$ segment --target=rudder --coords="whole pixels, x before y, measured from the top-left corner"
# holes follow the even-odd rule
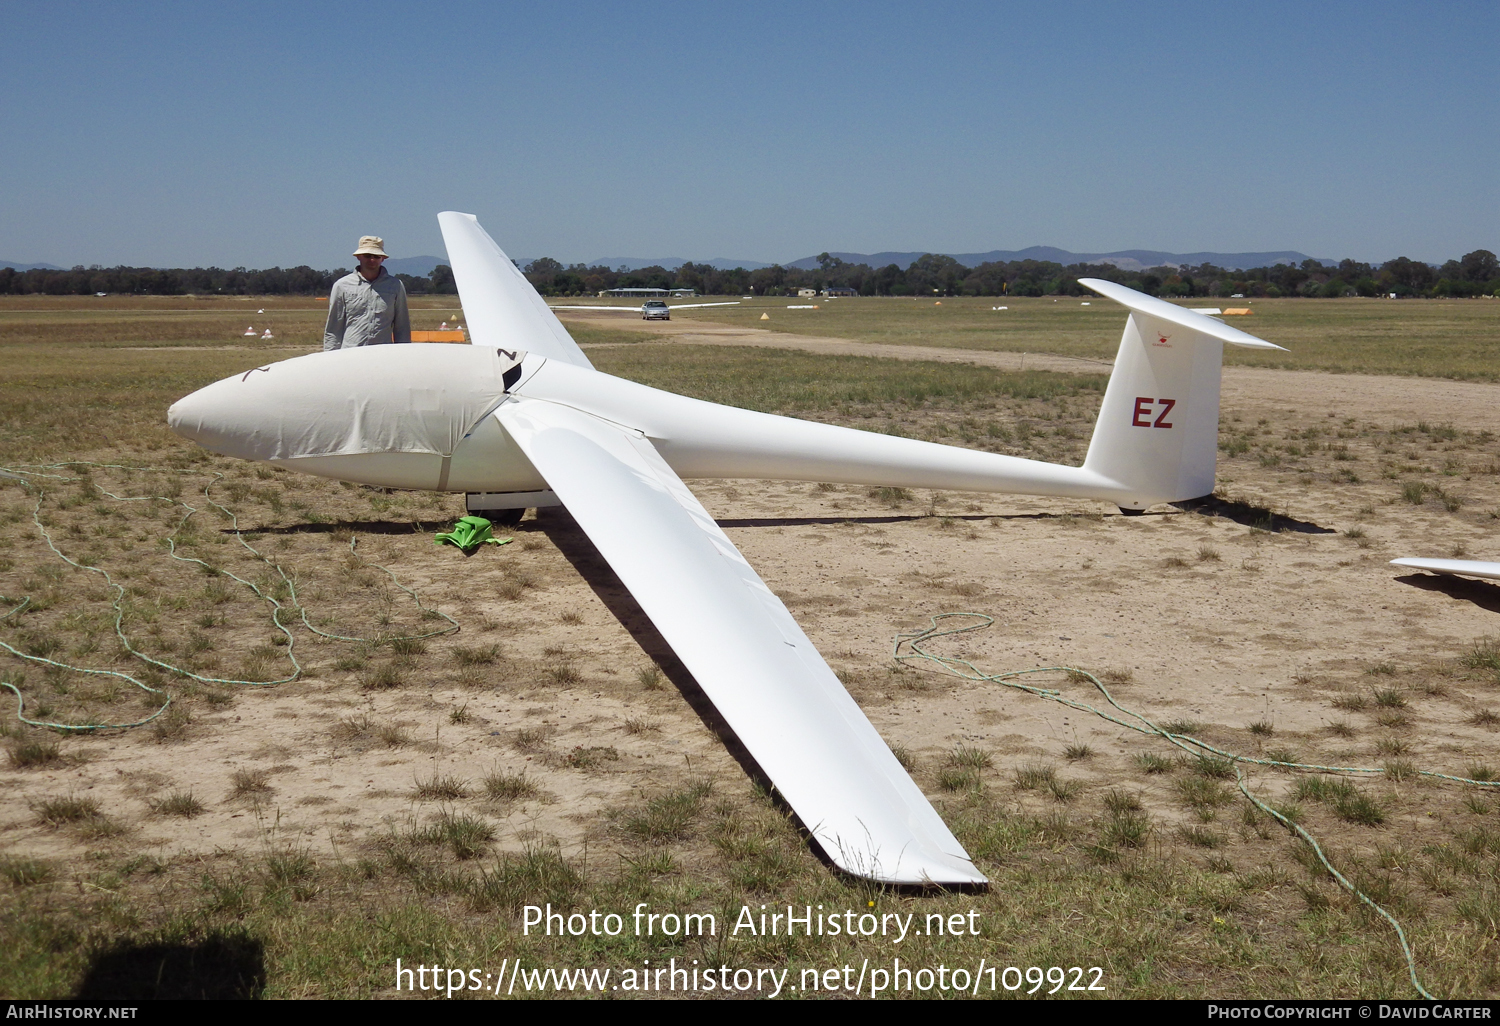
[[[1119,503],[1124,512],[1140,511],[1153,504],[1195,498],[1214,491],[1223,343],[1280,350],[1275,346],[1205,316],[1107,281],[1081,278],[1081,283],[1131,309],[1083,468],[1117,481],[1130,495]]]

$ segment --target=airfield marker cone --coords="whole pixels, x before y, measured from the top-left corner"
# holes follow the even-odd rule
[[[760,320],[769,320],[769,313],[762,313]]]
[[[253,326],[248,326],[246,332],[243,333],[245,337],[254,337],[257,333]]]
[[[274,336],[269,326],[261,337],[264,341],[264,339],[273,339]]]

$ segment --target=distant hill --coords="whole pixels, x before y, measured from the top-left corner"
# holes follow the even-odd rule
[[[1167,265],[1196,265],[1208,263],[1228,269],[1240,269],[1272,266],[1278,263],[1298,264],[1309,258],[1303,253],[1291,251],[1238,253],[1203,252],[1179,254],[1157,251],[1131,250],[1108,253],[1076,253],[1051,247],[1037,246],[1018,251],[992,251],[984,253],[947,254],[964,266],[974,267],[987,262],[1009,262],[1026,260],[1051,261],[1066,265],[1081,263],[1111,264],[1127,271]],[[922,256],[924,252],[883,252],[874,254],[834,253],[828,254],[852,264],[865,263],[875,268],[895,263],[904,269]],[[795,260],[785,266],[808,270],[819,267],[816,256]]]
[[[427,256],[414,256],[401,258],[388,258],[383,265],[390,274],[406,274],[419,277],[428,277],[437,265],[450,263],[447,257]]]
[[[1183,254],[1144,250],[1130,250],[1107,253],[1076,253],[1052,247],[1038,246],[1022,250],[948,254],[964,266],[974,267],[987,262],[1007,262],[1027,260],[1050,261],[1066,265],[1081,263],[1109,263],[1127,271],[1167,265],[1196,265],[1208,263],[1228,269],[1240,269],[1272,266],[1278,263],[1299,264],[1309,256],[1293,251],[1234,253],[1203,252]],[[904,269],[929,251],[896,252],[888,251],[872,254],[836,252],[829,254],[851,264],[864,263],[876,268],[895,263]],[[689,260],[679,257],[642,258],[615,256],[590,260],[589,265],[633,270],[653,265],[673,270]],[[708,264],[723,271],[740,268],[754,270],[773,266],[766,262],[718,257],[694,262]],[[817,269],[819,263],[814,255],[782,265],[805,270]],[[392,266],[397,261],[388,261],[386,267]]]
[[[618,270],[622,267],[631,270],[652,266],[660,266],[667,269],[674,269],[690,261],[685,258],[677,257],[649,258],[617,257],[603,257],[589,262],[589,266],[603,266]],[[706,260],[695,260],[690,262],[698,264],[707,264],[721,270],[729,270],[740,268],[754,270],[773,266],[766,262],[719,257]]]
[[[26,271],[35,269],[50,270],[61,270],[65,269],[46,263],[41,263],[27,264],[5,260],[0,260],[0,268],[12,268],[18,271]]]

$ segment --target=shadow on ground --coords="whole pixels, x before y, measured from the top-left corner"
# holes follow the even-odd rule
[[[247,534],[282,535],[305,534],[330,534],[340,532],[391,535],[403,535],[442,531],[451,529],[456,516],[432,521],[333,521],[322,523],[308,523],[271,527],[243,527],[240,532]],[[232,535],[236,532],[231,528],[223,528],[221,534]]]
[[[1175,502],[1170,504],[1184,511],[1229,519],[1242,525],[1270,532],[1290,532],[1321,535],[1337,533],[1333,529],[1273,512],[1267,508],[1236,500],[1228,500],[1211,495],[1199,498]]]
[[[200,1000],[255,999],[262,997],[266,982],[264,948],[260,941],[242,934],[213,934],[195,944],[175,943],[147,945],[120,944],[95,955],[74,997],[79,1000]]]
[[[1395,578],[1397,582],[1426,591],[1440,593],[1461,601],[1467,601],[1491,613],[1500,613],[1500,586],[1479,581],[1449,575],[1411,574]]]

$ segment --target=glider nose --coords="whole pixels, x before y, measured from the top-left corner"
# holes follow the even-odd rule
[[[218,453],[244,459],[270,461],[315,457],[421,452],[447,458],[482,418],[496,409],[506,396],[507,378],[524,356],[484,346],[380,345],[351,350],[317,353],[251,368],[203,388],[176,402],[168,412],[168,425],[176,433]]]
[[[179,400],[170,407],[167,413],[168,426],[175,433],[218,453],[245,458],[257,458],[252,438],[255,433],[256,418],[247,415],[257,407],[275,406],[275,397],[267,395],[248,397],[240,395],[235,387],[262,368],[258,368],[204,387]]]
[[[172,405],[167,412],[168,426],[174,433],[187,439],[205,445],[207,437],[218,433],[213,422],[214,404],[210,395],[214,386],[209,386],[182,398]]]

